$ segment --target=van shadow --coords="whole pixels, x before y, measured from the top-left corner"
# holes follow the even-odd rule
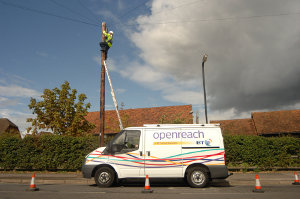
[[[151,187],[188,187],[188,184],[182,179],[168,179],[152,178],[154,179],[149,179]],[[122,180],[115,186],[132,187],[144,187],[145,185],[145,179],[125,179],[123,180]]]
[[[179,178],[181,179],[174,178],[176,179],[169,179],[163,178],[161,179],[159,178],[149,179],[151,187],[190,187],[187,182],[183,179]],[[121,179],[123,180],[119,180],[119,182],[114,184],[113,187],[144,187],[145,183],[145,179]],[[216,180],[209,182],[206,188],[213,187],[231,187],[230,183],[228,181],[224,180]],[[92,185],[89,186],[92,186],[97,187],[96,183]]]

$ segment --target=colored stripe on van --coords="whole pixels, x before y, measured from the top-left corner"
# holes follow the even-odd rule
[[[208,148],[213,149],[217,149],[221,147],[182,147],[182,149],[204,149]]]
[[[186,166],[193,163],[201,163],[209,165],[224,165],[224,149],[217,148],[215,149],[210,148],[210,149],[194,151],[161,158],[152,156],[145,158],[144,156],[140,157],[138,153],[132,153],[132,152],[125,154],[121,154],[116,156],[110,155],[90,155],[87,159],[86,163],[97,163],[101,162],[108,157],[110,164],[120,165],[124,166],[133,167],[159,168],[171,167]],[[212,152],[209,154],[202,154],[205,152]]]

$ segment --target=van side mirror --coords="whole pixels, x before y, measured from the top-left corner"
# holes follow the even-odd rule
[[[104,155],[110,154],[112,149],[112,145],[111,142],[108,142],[106,147],[103,152]]]
[[[111,150],[112,153],[118,152],[118,146],[116,145],[112,145]]]

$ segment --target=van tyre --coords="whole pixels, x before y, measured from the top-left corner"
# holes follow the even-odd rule
[[[208,174],[204,168],[198,167],[194,167],[190,169],[189,169],[187,173],[187,181],[190,186],[196,188],[202,188],[206,186],[209,180]]]
[[[94,178],[97,185],[97,186],[102,187],[110,187],[113,183],[115,179],[115,175],[114,170],[108,167],[100,167],[96,172]]]

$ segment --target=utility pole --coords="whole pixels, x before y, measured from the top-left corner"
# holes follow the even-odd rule
[[[205,114],[206,124],[208,124],[207,109],[206,95],[205,82],[204,66],[204,64],[207,60],[207,56],[208,57],[206,53],[203,57],[202,64],[202,70],[203,86],[204,96],[205,110]]]
[[[101,50],[101,75],[100,94],[100,125],[99,142],[99,146],[102,147],[104,146],[104,138],[105,120],[105,69],[104,62],[106,58],[105,51]],[[102,42],[105,42],[105,37],[103,33],[103,31],[106,31],[106,23],[104,22],[102,22]]]

